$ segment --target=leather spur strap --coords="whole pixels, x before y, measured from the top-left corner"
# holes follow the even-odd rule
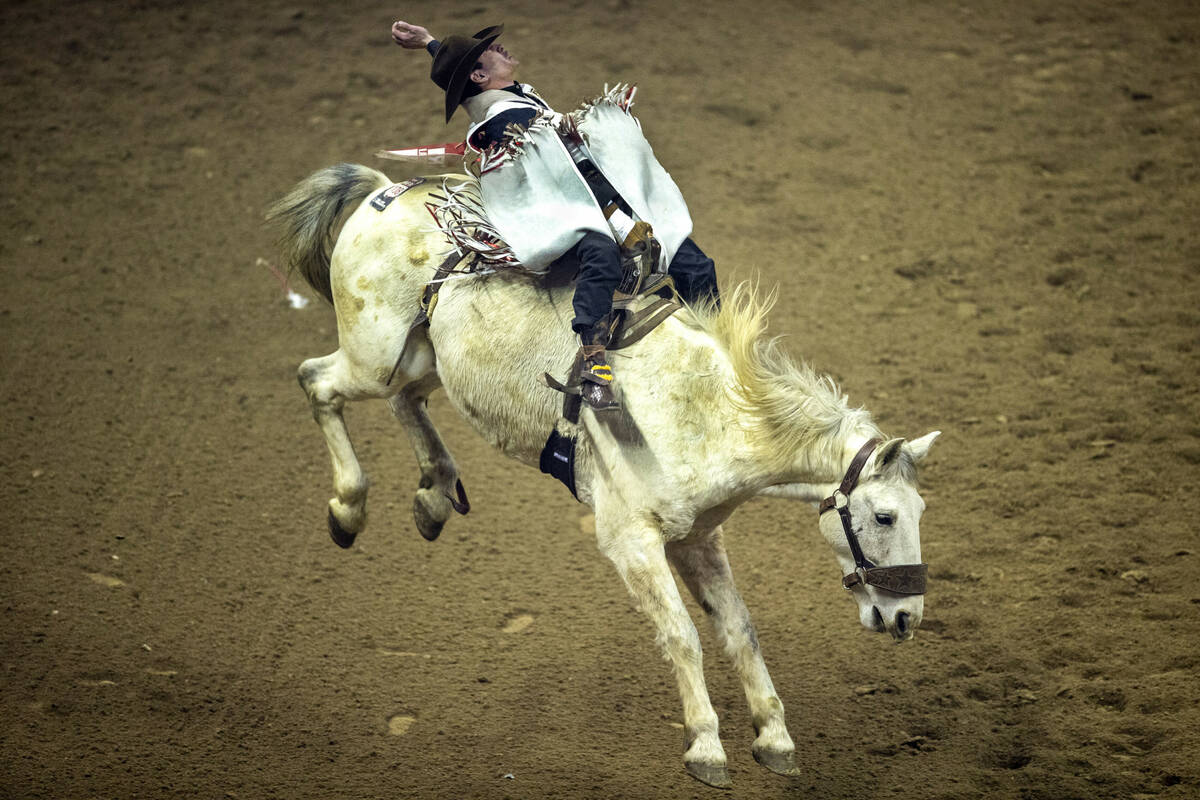
[[[849,494],[857,487],[863,468],[881,440],[874,438],[867,441],[854,456],[837,490],[819,503],[819,515],[831,510],[837,510],[856,567],[855,571],[842,578],[843,587],[849,590],[860,584],[870,585],[892,593],[906,595],[920,595],[926,592],[927,564],[913,564],[878,567],[866,558],[854,530],[849,503]]]
[[[683,306],[678,301],[659,296],[632,314],[628,309],[619,312],[615,330],[606,349],[611,352],[625,348],[639,341]],[[582,351],[578,351],[565,383],[561,382],[548,373],[543,373],[542,378],[546,386],[564,394],[562,417],[573,424],[578,422],[581,405],[579,373],[582,362]],[[655,288],[663,287],[665,283],[656,283]]]

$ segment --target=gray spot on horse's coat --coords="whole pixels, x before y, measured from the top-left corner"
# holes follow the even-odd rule
[[[755,627],[748,617],[745,619],[743,631],[749,642],[751,648],[757,652],[760,648]]]
[[[711,616],[715,611],[712,605],[706,600],[701,600],[701,606],[705,613]]]

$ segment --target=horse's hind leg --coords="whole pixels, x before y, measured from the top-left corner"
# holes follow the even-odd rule
[[[431,541],[437,538],[453,510],[465,515],[469,510],[469,504],[455,463],[428,414],[428,395],[441,385],[435,372],[404,387],[400,394],[388,400],[394,415],[406,428],[417,459],[421,475],[413,506],[414,518],[419,531],[425,539]]]
[[[368,481],[360,466],[342,414],[345,401],[382,396],[376,381],[359,377],[343,349],[328,356],[310,359],[302,363],[298,371],[298,380],[309,399],[314,419],[322,430],[332,461],[335,495],[329,502],[329,529],[334,542],[344,548],[350,547],[358,533],[365,529]]]
[[[800,774],[794,762],[794,744],[786,728],[783,705],[776,692],[761,654],[756,633],[748,611],[735,585],[722,541],[721,527],[708,532],[696,532],[685,540],[666,544],[667,556],[691,593],[710,618],[718,640],[731,659],[745,691],[757,735],[752,750],[755,759],[772,771],[786,775]]]

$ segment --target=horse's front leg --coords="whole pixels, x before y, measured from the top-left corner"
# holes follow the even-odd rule
[[[420,471],[419,487],[415,495],[413,509],[415,522],[421,535],[428,541],[436,539],[453,511],[466,515],[470,507],[453,458],[429,416],[427,404],[429,394],[441,385],[436,373],[431,373],[403,388],[402,392],[389,400],[394,415],[405,427],[414,449]]]
[[[696,600],[710,617],[718,640],[731,659],[744,688],[757,734],[752,750],[755,759],[772,771],[786,775],[801,774],[794,762],[794,744],[786,728],[783,705],[776,692],[761,654],[758,639],[748,611],[735,585],[722,540],[721,527],[708,532],[696,532],[684,540],[667,543],[667,556]]]
[[[298,380],[309,399],[313,416],[321,429],[331,457],[334,476],[335,497],[330,500],[328,521],[330,533],[335,543],[344,548],[351,547],[358,533],[364,529],[367,521],[366,505],[368,482],[355,453],[342,413],[345,402],[370,395],[363,388],[345,351],[339,350],[328,356],[306,360],[298,369]]]
[[[682,701],[685,732],[684,763],[689,774],[707,784],[721,788],[732,787],[726,765],[726,756],[719,740],[717,715],[711,704],[703,676],[701,647],[698,634],[679,593],[665,555],[661,531],[646,520],[625,518],[611,519],[598,504],[596,520],[597,536],[601,551],[612,561],[638,606],[655,624],[657,642],[674,669]]]

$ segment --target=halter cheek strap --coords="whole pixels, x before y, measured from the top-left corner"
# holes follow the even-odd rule
[[[880,442],[876,437],[867,441],[854,456],[837,490],[830,496],[821,501],[818,514],[837,509],[850,550],[855,562],[855,571],[843,577],[842,584],[848,590],[860,584],[871,585],[889,592],[906,595],[925,595],[927,563],[878,567],[866,558],[854,530],[849,505],[849,496],[858,484],[862,469]]]

